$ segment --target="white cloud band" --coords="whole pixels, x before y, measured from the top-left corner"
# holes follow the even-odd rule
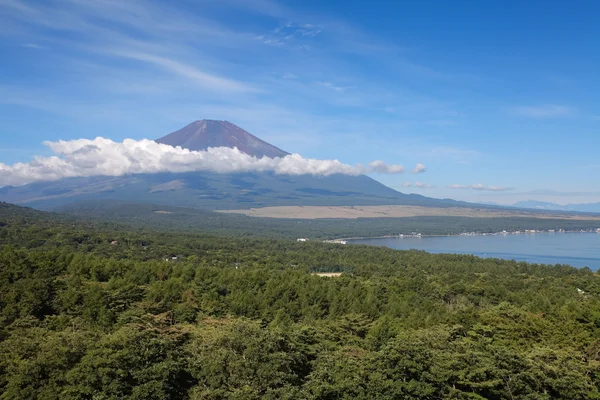
[[[122,142],[115,142],[105,138],[99,137],[93,140],[83,139],[68,141],[44,142],[56,155],[48,157],[35,157],[31,162],[9,165],[0,163],[0,186],[23,184],[36,181],[51,181],[69,177],[108,176],[119,176],[127,174],[173,172],[211,171],[221,173],[273,171],[278,174],[291,175],[329,175],[336,174],[357,175],[369,173],[396,174],[404,172],[404,168],[399,165],[389,165],[380,160],[371,162],[366,166],[359,164],[353,166],[333,160],[306,159],[295,153],[282,158],[255,158],[238,150],[224,147],[210,148],[205,151],[192,151],[155,142],[147,139],[139,140],[126,139]]]

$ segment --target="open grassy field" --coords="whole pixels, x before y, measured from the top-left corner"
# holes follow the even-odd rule
[[[590,215],[569,213],[495,209],[452,207],[444,208],[394,205],[383,205],[381,206],[282,206],[219,211],[219,212],[243,214],[248,216],[278,218],[311,219],[329,219],[333,218],[344,219],[369,218],[397,218],[429,216],[488,218],[496,218],[519,217],[549,219],[580,220],[600,220],[600,215]]]

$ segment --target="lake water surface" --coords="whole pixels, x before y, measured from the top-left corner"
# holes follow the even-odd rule
[[[403,250],[415,249],[435,253],[471,254],[481,257],[489,257],[544,264],[566,264],[578,267],[588,267],[593,270],[600,270],[600,233],[560,233],[550,233],[462,236],[441,236],[361,239],[348,240],[348,244],[360,244],[382,246]]]

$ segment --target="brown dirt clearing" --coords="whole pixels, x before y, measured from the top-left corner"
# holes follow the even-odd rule
[[[514,217],[573,220],[600,220],[600,216],[585,215],[556,212],[532,212],[516,210],[509,210],[455,207],[443,208],[394,205],[384,206],[281,206],[235,210],[222,210],[218,212],[243,214],[248,216],[278,218],[307,219],[332,219],[381,218],[396,218],[426,216],[441,216],[481,218],[499,218]]]

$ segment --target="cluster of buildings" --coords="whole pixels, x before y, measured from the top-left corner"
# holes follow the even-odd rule
[[[325,240],[322,242],[326,243],[343,244],[347,244],[347,241],[339,239],[334,239],[336,240]],[[297,242],[306,242],[310,239],[306,238],[299,238],[298,237]]]
[[[323,242],[327,243],[342,244],[347,244],[347,241],[338,239],[334,240],[324,240]]]
[[[497,235],[522,234],[548,233],[564,233],[568,232],[571,233],[575,232],[586,233],[591,233],[595,232],[600,233],[600,228],[595,229],[588,229],[568,230],[562,229],[554,230],[556,229],[542,230],[535,230],[535,229],[519,231],[508,231],[504,230],[500,232],[491,233],[469,232],[461,233],[460,236],[474,236]]]

